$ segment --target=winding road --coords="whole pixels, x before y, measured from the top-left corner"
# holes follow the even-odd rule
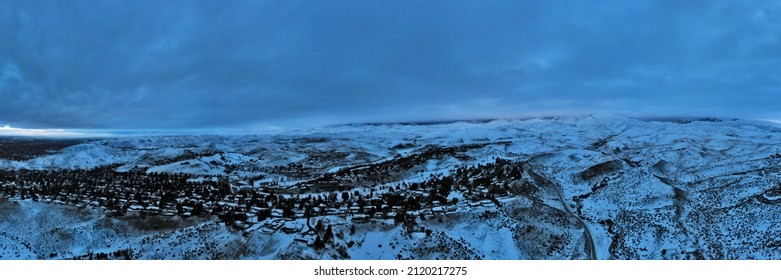
[[[584,236],[586,237],[587,241],[585,248],[588,254],[590,260],[597,260],[596,251],[594,241],[592,235],[588,226],[579,216],[572,212],[567,203],[566,203],[562,194],[560,186],[555,182],[540,174],[534,170],[533,166],[529,165],[528,171],[536,178],[540,180],[544,183],[549,185],[555,189],[559,199],[565,212],[571,216],[577,219],[578,223],[584,228]]]

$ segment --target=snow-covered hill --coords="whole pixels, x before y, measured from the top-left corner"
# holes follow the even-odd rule
[[[646,121],[608,116],[588,116],[516,120],[502,120],[424,125],[399,124],[338,126],[272,135],[238,136],[174,136],[107,139],[71,146],[55,153],[22,161],[0,160],[0,170],[75,170],[109,166],[117,172],[185,173],[194,181],[226,178],[233,192],[245,189],[295,200],[307,196],[336,196],[331,205],[311,205],[324,210],[307,221],[301,208],[286,218],[275,215],[262,221],[246,221],[238,228],[204,215],[200,217],[166,217],[161,223],[174,225],[154,230],[141,230],[134,212],[122,217],[108,217],[99,206],[85,208],[24,200],[16,193],[0,203],[0,214],[15,218],[0,220],[1,258],[70,258],[92,253],[130,250],[136,258],[246,258],[250,259],[319,258],[394,259],[398,258],[537,259],[666,259],[689,258],[722,259],[781,259],[781,146],[781,126],[769,122],[738,120],[694,120],[671,122]],[[385,205],[390,194],[423,199],[435,197],[443,181],[454,180],[441,203],[421,203],[422,208],[393,208],[369,217],[353,208],[353,192],[362,198],[380,197]],[[331,227],[332,236],[325,247],[313,245],[325,230],[309,228],[318,222]],[[6,182],[0,185],[19,187],[25,182]],[[405,213],[410,216],[401,221],[394,217]],[[346,191],[350,200],[338,198]]]

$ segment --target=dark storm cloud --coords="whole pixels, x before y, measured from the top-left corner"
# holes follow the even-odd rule
[[[4,1],[0,8],[0,123],[19,127],[133,129],[247,127],[264,124],[294,125],[371,121],[394,121],[500,117],[569,113],[612,113],[632,115],[701,115],[758,118],[781,118],[778,106],[781,87],[779,40],[781,26],[779,5],[772,1],[495,1]]]

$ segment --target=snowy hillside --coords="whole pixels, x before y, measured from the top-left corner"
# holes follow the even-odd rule
[[[772,123],[741,120],[693,120],[670,122],[645,121],[608,116],[587,116],[424,125],[404,124],[350,125],[257,136],[169,136],[105,139],[73,145],[57,151],[19,160],[0,159],[0,259],[94,258],[193,259],[709,259],[781,259],[781,126]]]

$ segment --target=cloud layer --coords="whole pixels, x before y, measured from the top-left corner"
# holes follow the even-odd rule
[[[137,129],[241,128],[357,122],[430,120],[526,116],[542,114],[611,113],[635,116],[716,116],[754,118],[781,118],[781,43],[781,6],[772,1],[549,1],[74,1],[7,1],[0,5],[0,124],[32,128]]]

